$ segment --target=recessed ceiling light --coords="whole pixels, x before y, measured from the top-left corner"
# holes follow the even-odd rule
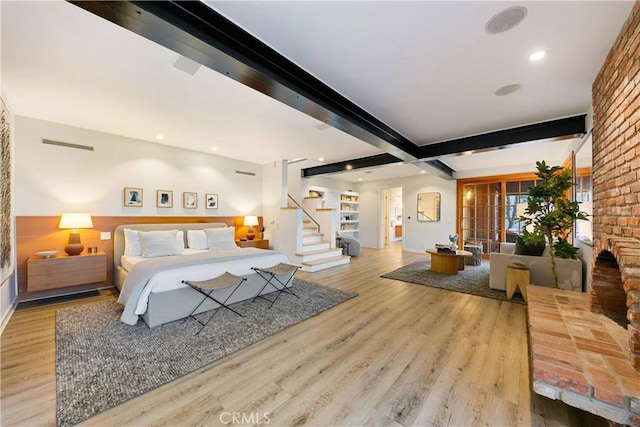
[[[546,51],[542,50],[532,53],[529,57],[529,60],[532,61],[538,61],[542,59],[546,56]]]
[[[351,164],[347,164],[345,167],[346,170],[352,170],[353,166]]]
[[[156,139],[159,140],[163,140],[164,138],[163,134],[160,134],[160,133],[156,135]]]
[[[425,174],[427,172],[425,170],[421,170],[421,174]]]
[[[499,88],[499,89],[495,91],[495,95],[498,96],[504,96],[509,95],[519,90],[523,87],[521,84],[512,84]]]
[[[489,20],[485,26],[485,31],[490,34],[499,34],[507,31],[513,28],[521,22],[527,16],[527,8],[522,6],[516,6],[504,10],[495,15]]]
[[[362,178],[358,178],[358,181],[362,181],[363,179]]]
[[[323,157],[319,157],[318,160],[318,161],[323,162],[324,160],[324,158]]]
[[[217,151],[217,147],[211,147],[211,151]]]

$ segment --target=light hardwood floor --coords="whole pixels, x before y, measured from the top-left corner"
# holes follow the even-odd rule
[[[403,253],[398,243],[383,250],[366,249],[348,265],[315,273],[300,272],[297,277],[334,287],[358,292],[359,296],[184,377],[87,420],[84,424],[99,426],[130,425],[218,425],[232,423],[234,414],[242,424],[339,426],[346,425],[460,426],[475,425],[508,426],[568,426],[605,425],[602,420],[553,401],[538,397],[530,391],[525,306],[381,278],[381,274],[425,257],[421,254]],[[99,295],[43,304],[26,304],[16,310],[1,338],[1,426],[55,425],[55,310],[70,305],[91,303],[116,297],[110,291]]]

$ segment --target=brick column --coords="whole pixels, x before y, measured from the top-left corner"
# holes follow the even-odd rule
[[[640,236],[640,61],[637,56],[640,51],[640,2],[636,2],[633,9],[606,58],[593,84],[592,90],[593,100],[593,215],[592,219],[594,235],[594,284],[591,294],[590,306],[595,310],[623,313],[625,308],[628,322],[630,357],[636,369],[640,370]],[[620,277],[608,276],[614,263],[603,251],[610,251],[619,268]],[[624,303],[620,303],[622,296],[620,285],[625,292]]]

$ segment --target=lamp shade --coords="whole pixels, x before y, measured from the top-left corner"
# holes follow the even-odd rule
[[[243,225],[246,226],[255,226],[259,225],[258,218],[257,216],[245,216]]]
[[[59,224],[59,229],[74,229],[89,228],[93,228],[92,220],[90,213],[62,213]]]

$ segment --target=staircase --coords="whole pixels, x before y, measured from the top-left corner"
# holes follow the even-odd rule
[[[304,271],[310,272],[314,272],[349,263],[351,258],[342,254],[342,248],[331,248],[331,242],[324,239],[324,234],[318,232],[318,227],[309,220],[303,220],[302,247],[302,251],[295,254]]]

